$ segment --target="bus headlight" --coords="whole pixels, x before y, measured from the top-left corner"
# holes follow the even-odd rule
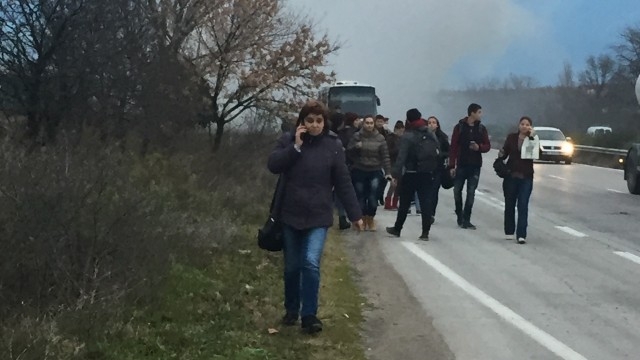
[[[568,155],[572,155],[574,151],[574,147],[573,144],[566,142],[562,145],[562,146],[561,150],[563,154]]]

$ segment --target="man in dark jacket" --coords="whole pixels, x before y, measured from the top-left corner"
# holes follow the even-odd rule
[[[460,120],[453,130],[449,155],[449,167],[451,172],[451,176],[455,178],[454,183],[454,188],[455,210],[457,217],[457,222],[460,227],[467,229],[477,229],[470,221],[471,214],[475,196],[475,192],[479,182],[480,171],[482,164],[482,153],[488,152],[491,148],[490,142],[486,128],[481,123],[482,109],[480,105],[473,103],[468,106],[468,116]],[[462,196],[462,192],[465,182],[467,183],[467,192],[466,201],[463,209]]]
[[[426,209],[431,209],[429,191],[433,188],[432,184],[440,162],[440,155],[439,142],[432,130],[428,128],[418,109],[411,109],[406,113],[409,126],[400,140],[400,148],[397,160],[391,171],[394,181],[401,178],[400,197],[400,204],[395,225],[385,229],[390,234],[396,236],[400,235],[410,207],[413,196],[417,191],[420,204]],[[422,229],[421,240],[428,240],[431,223],[431,214],[428,210],[421,213],[422,223]]]

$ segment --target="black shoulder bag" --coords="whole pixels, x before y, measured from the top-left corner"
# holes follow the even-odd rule
[[[258,246],[262,249],[273,252],[282,251],[284,242],[283,235],[283,228],[282,224],[279,220],[281,206],[284,195],[284,173],[279,178],[276,187],[270,207],[270,211],[269,216],[264,226],[258,230],[257,241],[258,239]]]

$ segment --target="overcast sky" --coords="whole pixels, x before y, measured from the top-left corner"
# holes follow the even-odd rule
[[[321,28],[344,45],[338,54],[331,58],[332,66],[341,80],[355,80],[375,86],[382,103],[379,111],[392,119],[402,119],[407,108],[418,107],[424,113],[433,113],[438,107],[430,102],[429,91],[441,88],[463,88],[470,83],[480,83],[492,77],[504,78],[511,73],[533,77],[542,85],[555,85],[564,62],[571,62],[576,70],[581,70],[587,56],[604,52],[617,40],[622,29],[629,25],[640,25],[640,3],[635,0],[334,0],[289,0],[296,9],[312,16]],[[466,109],[460,109],[463,116]]]

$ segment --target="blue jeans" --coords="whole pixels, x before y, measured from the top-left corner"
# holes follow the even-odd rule
[[[352,181],[364,216],[375,216],[377,210],[379,193],[384,179],[381,170],[371,171],[365,171],[357,169],[352,169]]]
[[[533,185],[533,178],[524,178],[526,179],[508,177],[503,180],[503,189],[505,200],[504,223],[504,230],[506,235],[511,235],[516,233],[517,238],[527,238],[528,214],[528,207]],[[518,210],[517,225],[516,229],[515,211],[516,205]]]
[[[459,166],[456,170],[456,176],[454,180],[454,191],[455,211],[459,218],[460,216],[465,221],[469,221],[470,219],[475,197],[475,192],[479,182],[480,171],[480,167],[476,166]],[[463,209],[462,196],[462,191],[466,181],[467,187],[466,201]]]
[[[294,315],[301,314],[301,316],[316,315],[318,306],[318,296],[320,280],[320,264],[327,233],[327,228],[315,228],[304,230],[297,230],[285,224],[283,229],[284,243],[284,286],[285,298],[284,305],[287,312]]]

